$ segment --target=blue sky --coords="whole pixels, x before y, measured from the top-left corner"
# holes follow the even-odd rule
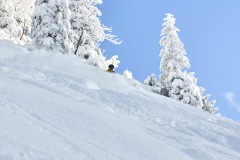
[[[198,85],[206,88],[205,94],[212,94],[211,99],[217,99],[216,106],[220,108],[219,113],[229,118],[240,121],[240,68],[237,64],[240,64],[240,0],[203,0],[199,1],[185,0],[151,0],[147,1],[131,0],[103,0],[103,4],[98,7],[104,15],[100,18],[105,25],[113,28],[113,33],[119,36],[123,42],[121,45],[115,45],[105,42],[101,45],[101,49],[106,49],[105,55],[109,58],[113,55],[117,54],[121,63],[119,67],[116,71],[121,74],[125,69],[129,69],[133,74],[134,78],[142,82],[153,72],[157,77],[161,73],[159,69],[160,60],[159,53],[161,49],[159,43],[163,20],[166,13],[170,13],[174,15],[176,19],[176,25],[181,31],[177,33],[184,44],[187,55],[190,61],[191,67],[188,71],[195,72],[198,79]]]

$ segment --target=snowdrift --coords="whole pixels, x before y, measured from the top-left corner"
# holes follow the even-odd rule
[[[209,114],[196,108],[147,91],[140,85],[132,85],[137,83],[117,74],[110,74],[87,64],[81,59],[72,56],[52,53],[42,50],[29,51],[26,46],[19,46],[5,40],[0,40],[0,160],[240,160],[240,124],[224,117]]]

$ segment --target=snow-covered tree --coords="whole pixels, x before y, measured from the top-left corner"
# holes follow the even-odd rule
[[[30,41],[30,37],[31,25],[32,16],[34,8],[34,4],[35,0],[12,0],[14,3],[14,18],[17,22],[18,26],[18,30],[17,37],[19,40],[28,41]]]
[[[153,91],[155,93],[166,96],[167,97],[169,97],[168,90],[162,86],[163,85],[159,82],[154,74],[151,74],[151,75],[147,77],[148,78],[144,80],[144,84],[148,86],[150,86],[151,91]]]
[[[123,72],[123,76],[130,79],[134,79],[133,78],[132,72],[127,69],[128,70],[126,70]]]
[[[169,78],[167,79],[173,82],[168,86],[172,87],[169,89],[169,96],[174,99],[182,102],[186,104],[189,104],[195,106],[199,108],[202,108],[203,104],[202,101],[202,97],[201,92],[202,88],[198,87],[196,83],[197,83],[197,79],[194,77],[194,73],[180,72],[171,72],[167,78]]]
[[[68,8],[68,0],[36,0],[35,5],[35,9],[33,15],[32,23],[33,31],[32,35],[33,39],[32,42],[34,46],[38,49],[44,48],[45,49],[53,51],[60,52],[65,54],[69,54],[71,53],[73,49],[72,38],[72,33],[70,23],[70,11]]]
[[[8,1],[4,0],[0,0],[0,29],[1,29],[9,36],[7,37],[16,40],[20,41],[18,40],[30,41],[30,36],[31,16],[32,16],[34,0],[14,0]]]
[[[145,85],[154,86],[156,85],[156,80],[157,82],[156,76],[153,74],[151,74],[151,75],[147,77],[148,78],[144,80],[144,83]]]
[[[100,0],[70,0],[70,4],[69,7],[71,11],[72,16],[71,19],[71,24],[73,32],[73,34],[74,54],[75,54],[86,59],[91,61],[91,62],[100,67],[105,69],[106,68],[105,59],[101,50],[99,47],[100,43],[104,41],[104,40],[108,40],[113,43],[116,44],[122,43],[116,39],[116,36],[110,34],[111,30],[112,29],[105,26],[101,23],[101,22],[99,18],[101,14],[100,10],[95,6],[102,3],[102,1]]]
[[[201,93],[198,86],[196,85],[197,81],[193,73],[181,72],[185,68],[189,68],[190,66],[189,60],[186,56],[186,52],[184,48],[184,44],[180,40],[177,33],[179,30],[175,25],[175,20],[174,16],[168,13],[164,19],[165,22],[163,24],[164,27],[161,32],[161,37],[160,44],[163,48],[160,53],[161,58],[160,69],[164,72],[160,76],[160,82],[163,87],[167,89],[170,97],[176,100],[181,101],[184,103],[193,105],[201,108],[203,104],[202,102]]]
[[[197,78],[195,78],[193,72],[187,73],[187,71],[182,71],[183,69],[191,67],[188,59],[186,56],[186,52],[184,48],[184,44],[180,40],[177,33],[179,29],[175,27],[175,22],[176,20],[173,15],[168,13],[164,19],[165,22],[163,24],[164,27],[161,32],[161,37],[160,44],[163,48],[160,53],[161,58],[162,57],[160,65],[160,69],[163,73],[160,76],[160,81],[158,84],[156,91],[163,88],[167,91],[169,97],[176,100],[183,102],[183,103],[192,105],[203,109],[208,112],[212,113],[216,111],[213,107],[216,101],[207,102],[208,96],[203,97],[204,88],[197,86]]]
[[[209,97],[212,95],[208,94],[207,95],[202,97],[203,105],[202,109],[212,114],[213,114],[219,110],[219,108],[215,107],[214,108],[216,101],[217,100],[213,100],[209,102],[208,101]]]
[[[18,27],[17,23],[14,18],[14,7],[12,1],[6,0],[0,0],[0,29],[6,34],[10,37],[7,38],[10,38],[15,37],[18,30],[17,25]]]
[[[190,66],[188,58],[186,56],[186,52],[184,49],[184,45],[180,40],[177,33],[180,30],[174,26],[175,24],[175,20],[174,16],[169,13],[168,13],[166,18],[164,18],[165,23],[164,21],[163,26],[165,27],[162,29],[161,34],[162,37],[160,41],[160,44],[163,48],[160,53],[161,58],[162,57],[160,65],[160,70],[164,71],[160,78],[161,82],[163,82],[168,86],[167,82],[164,82],[165,81],[167,76],[172,72],[181,72],[181,70],[185,68],[189,68]]]

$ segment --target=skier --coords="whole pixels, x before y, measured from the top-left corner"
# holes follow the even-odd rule
[[[114,69],[114,65],[112,64],[111,63],[108,67],[108,68],[107,72],[114,73],[115,73]]]

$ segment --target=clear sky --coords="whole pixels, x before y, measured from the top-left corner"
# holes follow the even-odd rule
[[[134,78],[142,82],[153,72],[158,77],[161,73],[159,69],[160,59],[159,55],[161,48],[159,44],[160,36],[160,32],[162,28],[163,19],[166,13],[170,13],[174,15],[176,19],[176,26],[181,30],[178,33],[180,40],[184,43],[187,56],[190,61],[191,67],[188,71],[195,72],[198,79],[198,85],[206,88],[205,94],[211,94],[211,99],[217,99],[216,106],[220,108],[219,113],[229,118],[240,121],[240,66],[239,68],[240,60],[240,0],[201,0],[196,1],[190,0],[150,0],[146,1],[142,0],[103,0],[103,4],[98,7],[102,12],[101,20],[105,25],[113,28],[113,33],[119,36],[124,43],[118,46],[105,42],[101,46],[102,49],[106,49],[105,55],[109,59],[112,55],[117,54],[121,63],[116,71],[121,74],[125,69],[129,69],[133,74]]]

